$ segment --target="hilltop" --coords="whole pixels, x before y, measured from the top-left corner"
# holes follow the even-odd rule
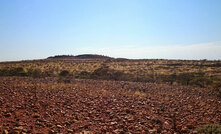
[[[77,56],[71,55],[57,55],[46,58],[48,59],[115,59],[113,58],[108,56],[93,54],[83,54],[81,55],[75,55]]]

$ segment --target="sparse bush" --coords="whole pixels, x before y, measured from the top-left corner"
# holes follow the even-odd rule
[[[201,126],[195,130],[198,132],[196,133],[201,134],[221,134],[221,125],[213,124],[208,124],[206,125]]]
[[[24,70],[24,68],[20,67],[16,67],[18,68],[12,68],[8,69],[10,68],[5,68],[0,70],[0,76],[27,76],[27,74]]]
[[[183,73],[178,75],[177,74],[176,78],[178,82],[179,83],[183,85],[189,85],[190,81],[194,78],[194,74],[192,73]]]
[[[28,76],[36,77],[40,77],[42,73],[40,69],[28,69],[28,73],[27,71]]]
[[[157,81],[163,82],[167,82],[171,84],[176,81],[177,81],[177,77],[176,74],[171,74],[173,75],[158,75],[156,78]]]
[[[162,82],[166,82],[172,84],[175,82],[180,84],[183,85],[193,85],[201,87],[205,87],[212,84],[213,80],[212,79],[205,76],[204,75],[203,73],[199,72],[195,73],[186,73],[178,74],[174,73],[170,75],[158,75],[156,79],[158,81]]]
[[[13,76],[27,76],[26,71],[25,73],[24,68],[20,67],[16,67],[18,68],[13,68],[9,70],[10,74],[8,75]]]
[[[66,77],[70,74],[69,71],[65,70],[61,71],[59,74],[59,76],[64,77]]]
[[[212,84],[212,81],[209,77],[205,76],[205,74],[201,71],[199,71],[195,73],[192,73],[192,80],[189,81],[190,86],[191,85],[195,85],[201,87],[205,87]]]
[[[0,76],[7,76],[8,74],[8,70],[6,69],[0,69]]]
[[[201,87],[206,87],[206,86],[211,84],[212,82],[210,79],[203,76],[201,77],[195,77],[190,81],[190,85],[195,85]]]
[[[101,67],[97,69],[91,74],[91,77],[94,79],[105,79],[108,80],[106,79],[111,79],[111,76],[112,70],[111,70],[107,67]]]
[[[86,79],[90,78],[91,73],[90,75],[90,73],[86,71],[84,71],[80,72],[77,76],[77,78],[81,78]]]
[[[174,83],[182,85],[195,85],[201,87],[212,87],[215,81],[221,81],[221,77],[219,73],[221,69],[221,61],[209,61],[203,60],[199,61],[173,60],[162,60],[158,59],[154,60],[137,60],[117,59],[91,60],[83,59],[73,60],[69,59],[68,61],[55,56],[53,60],[50,58],[46,60],[32,61],[27,61],[7,63],[0,63],[0,76],[16,76],[47,77],[56,77],[54,76],[64,77],[75,76],[75,78],[92,79],[120,80],[126,81],[145,82],[160,82],[174,84]],[[36,70],[33,68],[38,68],[41,70]],[[216,92],[221,92],[217,89],[216,87]],[[62,56],[61,56],[61,58],[67,58]],[[175,72],[172,75],[171,72]],[[97,67],[100,66],[100,68]]]
[[[214,91],[220,99],[221,97],[221,81],[214,81],[212,85],[212,87]]]
[[[58,82],[71,83],[71,79],[69,71],[65,70],[64,70],[60,72],[59,75],[60,76],[58,80]]]
[[[91,78],[95,79],[99,79],[112,80],[132,80],[132,77],[131,76],[120,71],[117,71],[109,68],[105,66],[106,67],[101,67],[97,69],[91,74]]]

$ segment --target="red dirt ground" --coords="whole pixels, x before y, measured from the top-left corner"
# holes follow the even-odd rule
[[[165,134],[176,133],[196,133],[195,128],[201,125],[212,123],[221,124],[221,100],[205,90],[190,87],[178,86],[172,86],[164,84],[145,83],[125,82],[86,80],[72,80],[71,83],[58,83],[56,78],[42,78],[12,77],[0,77],[0,127],[0,133],[74,133],[90,134],[99,133],[113,133],[128,134],[135,133],[139,134],[144,133],[161,133]]]

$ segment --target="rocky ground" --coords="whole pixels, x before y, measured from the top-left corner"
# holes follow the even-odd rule
[[[16,77],[0,77],[0,133],[80,133],[84,134],[105,133],[127,134],[158,133],[168,134],[173,133],[196,133],[195,128],[201,125],[212,123],[221,124],[221,100],[203,89],[199,89],[191,87],[176,86],[172,86],[164,84],[145,83],[125,82],[85,80],[73,80],[69,83],[58,82],[57,78],[40,78]]]

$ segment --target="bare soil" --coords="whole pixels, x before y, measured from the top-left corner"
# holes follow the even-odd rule
[[[161,133],[165,134],[182,133],[196,133],[195,128],[201,125],[212,123],[221,124],[221,100],[207,90],[184,86],[173,86],[165,84],[143,83],[133,82],[94,80],[73,80],[68,83],[59,83],[57,78],[40,78],[18,77],[0,77],[0,133],[60,133],[80,133],[84,134],[105,133],[126,133],[128,134],[133,133],[137,134],[146,133]]]

